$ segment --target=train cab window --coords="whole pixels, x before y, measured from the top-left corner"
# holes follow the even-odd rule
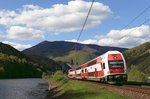
[[[105,69],[105,63],[103,63],[103,69]]]
[[[124,68],[124,64],[123,60],[117,60],[113,61],[108,61],[109,68]]]

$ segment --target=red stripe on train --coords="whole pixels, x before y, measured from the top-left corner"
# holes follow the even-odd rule
[[[113,74],[118,73],[124,73],[124,69],[122,68],[118,68],[116,69],[110,69],[110,73],[115,73]]]
[[[93,72],[83,73],[82,72],[80,76],[83,77],[88,78],[89,76],[92,77],[97,77],[95,78],[104,76],[104,71],[95,71]]]

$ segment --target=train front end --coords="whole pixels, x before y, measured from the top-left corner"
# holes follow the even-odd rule
[[[126,64],[125,60],[122,54],[123,53],[117,52],[111,52],[107,54],[107,56],[108,62],[107,60],[108,65],[107,78],[107,82],[109,83],[113,83],[111,84],[116,83],[120,83],[120,84],[128,82],[127,81],[127,77]]]

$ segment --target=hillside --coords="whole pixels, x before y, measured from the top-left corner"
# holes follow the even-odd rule
[[[35,55],[31,55],[33,54],[27,56],[34,61],[38,66],[39,67],[43,69],[45,71],[49,72],[53,72],[61,69],[61,67],[59,63],[54,61],[53,60],[46,57]]]
[[[14,48],[6,44],[0,43],[0,78],[18,78],[39,77],[41,76],[41,71],[39,71],[37,67],[34,65],[33,64],[29,58]]]
[[[132,64],[133,65],[137,66],[138,69],[143,72],[150,75],[150,42],[147,42],[143,44],[131,49],[127,50],[123,53],[126,59],[127,64],[128,68],[129,70]]]
[[[17,50],[11,46],[7,44],[4,44],[0,42],[0,53],[1,53],[9,55],[17,56],[19,58],[24,58],[28,59],[26,55],[25,55],[21,52]]]
[[[52,42],[46,41],[44,41],[30,48],[23,51],[24,54],[29,55],[35,55],[47,57],[56,61],[60,61],[69,62],[73,60],[74,62],[75,60],[76,55],[78,58],[77,57],[78,64],[81,64],[89,60],[110,50],[117,50],[122,52],[126,50],[125,48],[112,47],[104,46],[100,46],[92,44],[81,44],[77,43],[78,50],[76,54],[75,49],[75,43],[71,42],[61,41],[56,41]]]

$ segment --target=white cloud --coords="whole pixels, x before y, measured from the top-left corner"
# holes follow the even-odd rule
[[[9,30],[7,30],[8,33],[7,38],[13,39],[24,40],[39,39],[40,39],[44,38],[44,34],[43,31],[39,30],[36,30],[31,28],[16,26],[12,26],[12,28],[11,26]]]
[[[14,17],[18,15],[14,12],[16,11],[12,11],[3,9],[3,10],[0,11],[0,17]]]
[[[27,44],[21,44],[13,42],[5,41],[3,41],[3,43],[8,44],[21,51],[27,48],[29,48],[33,45]]]
[[[97,44],[97,40],[87,39],[89,40],[79,41],[83,44]]]
[[[48,31],[52,33],[66,32],[69,32],[81,29],[82,26],[88,11],[91,4],[91,2],[84,1],[80,0],[75,0],[77,1],[69,1],[68,4],[56,4],[51,7],[47,8],[43,8],[39,6],[35,5],[24,5],[23,8],[14,10],[15,11],[4,10],[0,10],[0,23],[1,25],[10,26],[23,25],[27,27],[33,28],[37,28],[41,30]],[[95,2],[92,9],[90,16],[87,23],[86,28],[91,28],[96,26],[100,24],[105,19],[111,16],[112,14],[112,13],[109,7],[101,3],[97,2]]]
[[[94,40],[91,39],[82,41],[79,41],[79,43],[86,44],[95,44],[103,46],[112,46],[123,47],[127,47],[129,48],[134,47],[145,42],[149,42],[150,40],[150,26],[144,25],[141,26],[129,29],[117,30],[112,30],[108,33],[106,34],[108,35],[102,35],[96,36],[96,39],[92,39]],[[66,41],[76,42],[75,38],[74,40],[68,40]]]
[[[79,41],[78,42],[78,43],[85,44],[97,44],[97,40],[87,39],[89,40]],[[77,42],[77,40],[75,39],[71,39],[73,40],[66,40],[64,41],[73,42]]]
[[[75,39],[71,39],[73,40],[66,40],[64,41],[73,42],[77,42],[77,40]]]
[[[101,36],[97,37],[98,42],[96,42],[100,45],[113,46],[128,47],[133,47],[143,43],[147,41],[150,41],[150,26],[144,25],[141,26],[129,29],[117,30],[112,30],[106,35],[105,36]]]

